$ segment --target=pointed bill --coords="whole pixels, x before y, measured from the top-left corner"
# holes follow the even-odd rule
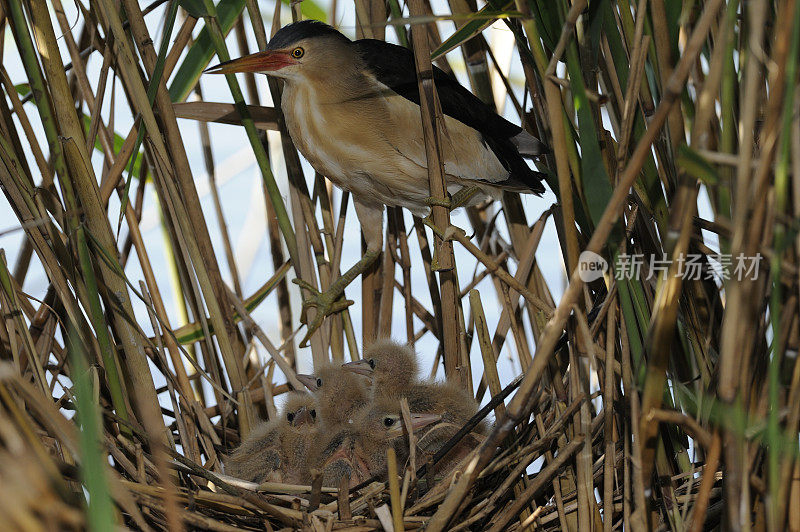
[[[411,427],[413,431],[416,431],[441,420],[441,415],[435,414],[425,414],[411,413]],[[392,437],[398,437],[403,435],[405,424],[401,423],[389,430],[389,435]]]
[[[314,375],[306,374],[298,374],[297,377],[299,381],[311,391],[314,392],[318,389],[317,383],[317,379]]]
[[[373,369],[370,364],[368,360],[364,359],[359,360],[343,364],[342,368],[357,374],[362,375],[369,377],[373,377]]]
[[[269,51],[259,52],[221,63],[205,70],[203,73],[216,74],[227,74],[241,72],[250,72],[254,73],[275,71],[290,65],[297,64],[297,62],[288,52],[279,50],[267,50]]]

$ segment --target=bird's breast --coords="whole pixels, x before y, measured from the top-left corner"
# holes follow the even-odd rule
[[[403,197],[408,179],[407,170],[397,166],[398,162],[407,165],[408,161],[398,155],[386,139],[386,132],[394,127],[385,102],[380,96],[367,94],[354,98],[330,98],[322,101],[315,92],[301,86],[284,92],[282,106],[288,131],[297,148],[316,170],[330,179],[338,186],[352,192],[366,201],[395,205],[398,197]],[[420,191],[418,185],[407,187],[412,191]]]
[[[370,80],[365,78],[365,88],[347,91],[340,88],[316,91],[304,84],[287,85],[283,95],[282,106],[288,130],[296,146],[313,167],[340,187],[349,190],[363,201],[404,207],[419,215],[427,214],[428,208],[426,200],[429,196],[426,155],[418,105],[398,95],[385,86],[370,86]],[[486,179],[492,181],[508,174],[482,143],[476,131],[451,119],[447,122],[448,133],[442,140],[443,161],[448,178],[459,180]],[[454,192],[462,186],[454,182]]]
[[[287,88],[282,97],[282,108],[288,131],[296,147],[317,171],[334,180],[342,174],[342,169],[330,152],[332,139],[325,139],[326,121],[320,114],[320,110],[312,94],[304,90],[291,90]]]

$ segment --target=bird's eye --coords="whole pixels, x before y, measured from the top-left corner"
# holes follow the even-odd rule
[[[394,425],[395,421],[396,420],[391,417],[385,417],[383,421],[385,426],[388,428],[388,427],[392,427]]]
[[[316,386],[319,388],[322,387],[322,380],[321,378],[317,378],[316,382]]]
[[[316,412],[313,408],[311,411],[310,409],[310,415],[314,420],[316,417]]]
[[[293,49],[291,53],[292,57],[298,59],[304,56],[304,50],[302,47],[298,47],[294,49]]]
[[[370,368],[374,370],[376,365],[374,359],[369,359],[368,363],[370,367]]]
[[[291,423],[293,420],[295,416],[295,414],[293,413],[287,413],[286,418],[287,416],[287,421]]]

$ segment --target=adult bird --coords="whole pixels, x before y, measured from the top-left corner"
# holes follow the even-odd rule
[[[383,205],[405,207],[417,216],[428,216],[431,204],[425,147],[419,104],[420,100],[413,52],[403,47],[372,39],[351,40],[329,25],[315,21],[300,21],[281,28],[270,41],[266,50],[216,65],[205,72],[224,74],[239,72],[264,73],[284,80],[281,106],[289,134],[295,145],[316,171],[351,193],[367,247],[363,257],[322,293],[304,281],[294,280],[312,294],[303,307],[316,307],[317,315],[309,324],[303,346],[327,315],[348,305],[338,301],[346,286],[377,259],[383,246]],[[440,141],[447,191],[453,197],[449,207],[474,204],[488,197],[498,198],[503,190],[541,194],[543,174],[533,170],[523,161],[548,151],[542,142],[500,116],[445,72],[433,67],[433,77],[443,111],[445,131]]]

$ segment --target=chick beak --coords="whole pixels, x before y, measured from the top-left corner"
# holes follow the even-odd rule
[[[423,414],[411,413],[411,428],[416,431],[441,420],[441,415],[435,414]],[[401,423],[389,430],[389,435],[392,437],[398,437],[403,435],[405,424]]]
[[[302,407],[296,411],[295,416],[292,423],[294,426],[298,426],[306,424],[310,424],[314,421],[310,413],[310,410],[306,407]]]
[[[310,391],[315,392],[318,388],[316,384],[316,378],[314,375],[302,374],[297,374],[298,380],[307,387]]]
[[[369,361],[365,359],[360,360],[351,362],[343,364],[342,367],[343,368],[357,374],[363,375],[371,378],[373,375],[373,370],[369,363]]]
[[[413,430],[421,429],[433,423],[437,422],[441,420],[441,415],[437,414],[423,414],[411,413],[411,425]]]
[[[281,69],[287,66],[299,63],[287,51],[275,50],[267,50],[269,51],[259,52],[221,63],[205,70],[204,73],[219,74],[225,74],[241,72],[273,72]]]

